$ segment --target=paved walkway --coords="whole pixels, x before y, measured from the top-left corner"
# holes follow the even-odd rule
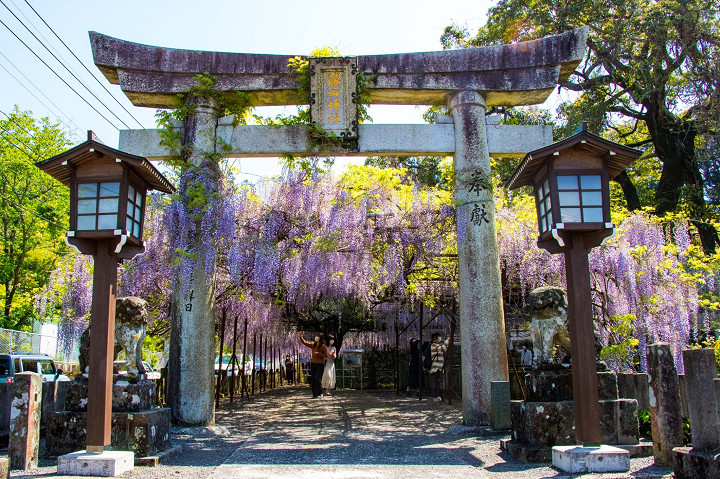
[[[290,388],[286,387],[255,396],[251,402],[236,400],[233,406],[226,403],[218,410],[215,427],[174,429],[173,442],[182,446],[183,451],[156,468],[138,468],[120,477],[135,478],[181,478],[204,479],[247,478],[370,478],[447,477],[462,479],[495,478],[561,479],[571,477],[596,478],[647,478],[672,477],[672,470],[653,466],[651,458],[633,459],[631,473],[569,476],[549,466],[536,466],[519,463],[498,448],[501,437],[478,437],[471,429],[461,426],[460,406],[404,397],[398,398],[393,392],[369,393],[354,391],[339,391],[331,397],[312,399],[307,388]],[[28,473],[12,472],[12,478],[56,477],[55,460],[41,460],[41,467]]]

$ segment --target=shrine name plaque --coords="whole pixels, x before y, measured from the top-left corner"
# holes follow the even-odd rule
[[[341,138],[352,139],[358,139],[357,99],[357,57],[309,57],[310,88],[310,115],[312,123],[318,127]]]

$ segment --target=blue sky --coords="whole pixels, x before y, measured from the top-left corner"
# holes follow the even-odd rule
[[[32,30],[60,53],[65,62],[113,112],[132,128],[140,127],[75,60],[28,6],[32,6],[123,106],[146,128],[155,127],[154,110],[132,106],[117,86],[109,84],[93,65],[88,37],[90,30],[135,42],[177,48],[271,54],[307,54],[314,48],[326,45],[336,47],[345,55],[377,54],[440,50],[439,37],[449,23],[467,24],[473,31],[484,22],[490,1],[448,0],[377,1],[347,2],[323,0],[203,1],[161,1],[1,0]],[[93,129],[106,144],[117,148],[118,130],[96,113],[67,87],[4,27],[0,24],[0,112],[9,113],[16,104],[23,110],[31,110],[36,117],[46,116],[61,120],[74,131],[74,139],[82,141],[86,130]],[[92,104],[121,129],[126,128],[66,72],[35,40],[1,3],[0,19]],[[376,123],[421,123],[422,107],[373,106],[370,113]],[[268,159],[256,160],[242,159],[242,171],[258,171],[266,175]],[[34,93],[42,102],[34,98],[13,76]],[[33,82],[42,93],[38,92],[23,75]]]

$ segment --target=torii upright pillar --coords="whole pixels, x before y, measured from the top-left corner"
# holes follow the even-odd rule
[[[462,374],[463,418],[466,425],[486,425],[490,423],[491,398],[490,387],[492,381],[508,381],[508,368],[501,284],[494,207],[485,119],[486,104],[481,94],[474,91],[463,91],[451,96],[448,106],[455,126],[455,153],[454,157],[455,179],[454,195],[456,206],[459,273],[459,312],[462,354],[461,360]]]

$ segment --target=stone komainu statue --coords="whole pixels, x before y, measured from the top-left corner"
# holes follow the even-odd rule
[[[528,296],[527,305],[531,319],[530,333],[533,344],[533,362],[536,367],[545,364],[552,363],[555,346],[559,346],[570,352],[570,341],[567,323],[567,307],[566,292],[561,287],[545,286],[532,290]]]
[[[121,351],[125,351],[125,356],[129,376],[136,376],[145,372],[142,363],[142,350],[145,337],[148,318],[146,301],[137,297],[116,298],[115,340],[114,357],[115,359]],[[90,326],[82,333],[80,344],[80,367],[82,372],[87,372],[89,356],[90,332]]]

